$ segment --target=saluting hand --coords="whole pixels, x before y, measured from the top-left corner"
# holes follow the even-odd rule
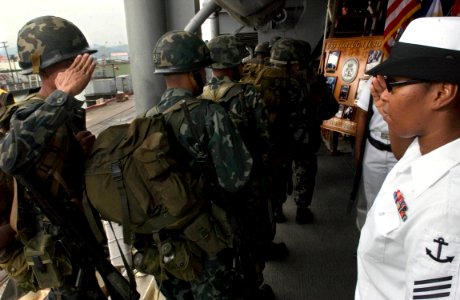
[[[79,95],[83,90],[89,82],[94,71],[96,66],[96,63],[90,55],[86,53],[82,55],[78,55],[74,60],[70,67],[64,71],[59,73],[56,77],[55,82],[56,88],[72,96]]]
[[[370,91],[373,98],[374,103],[376,107],[379,111],[382,115],[382,113],[381,109],[383,104],[381,100],[381,96],[382,94],[386,89],[386,84],[383,76],[379,75],[375,76],[377,77],[372,78],[371,86],[370,87]]]

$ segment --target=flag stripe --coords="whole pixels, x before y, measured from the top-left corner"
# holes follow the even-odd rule
[[[397,30],[402,27],[405,23],[415,12],[421,8],[421,4],[419,0],[389,0],[387,7],[386,18],[384,30],[384,49],[388,52],[394,40]]]

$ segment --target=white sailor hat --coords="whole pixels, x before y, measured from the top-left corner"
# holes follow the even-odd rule
[[[406,29],[399,40],[395,43],[387,60],[367,72],[369,75],[384,75],[394,77],[404,77],[432,81],[440,81],[445,82],[460,83],[460,17],[427,17],[413,20]]]

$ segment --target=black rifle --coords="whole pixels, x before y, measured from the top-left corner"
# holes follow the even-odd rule
[[[98,271],[102,278],[112,300],[136,300],[140,299],[140,295],[137,291],[134,285],[124,278],[120,273],[107,259],[103,249],[94,237],[83,213],[74,205],[76,207],[65,206],[61,201],[57,201],[49,192],[40,187],[35,184],[26,176],[15,176],[18,181],[36,198],[36,202],[42,211],[48,218],[52,224],[59,226],[63,232],[61,241],[71,256],[78,264],[88,266]]]

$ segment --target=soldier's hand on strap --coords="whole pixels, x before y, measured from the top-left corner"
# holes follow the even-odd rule
[[[74,60],[71,66],[64,71],[58,74],[55,80],[56,88],[72,96],[76,95],[83,91],[83,90],[89,82],[96,66],[96,63],[93,59],[89,54],[84,54],[82,55],[78,55]]]

